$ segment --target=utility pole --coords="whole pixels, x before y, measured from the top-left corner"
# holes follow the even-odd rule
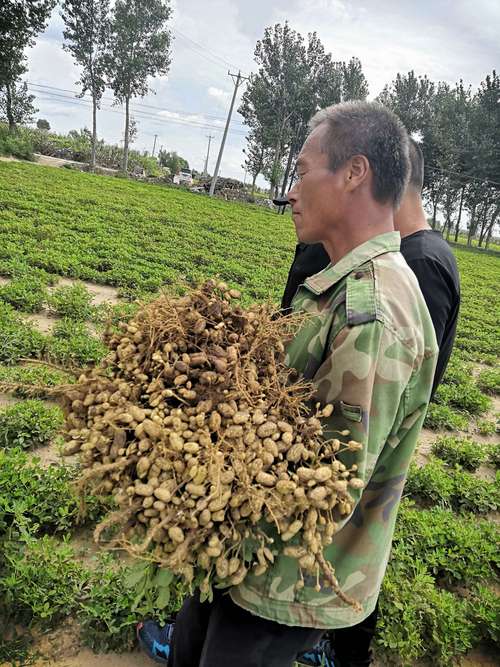
[[[154,157],[156,144],[157,139],[158,135],[156,133],[154,136],[154,143],[152,153],[152,157]]]
[[[208,173],[208,165],[210,152],[211,140],[216,137],[209,135],[207,136],[208,140],[208,146],[206,158],[204,167],[203,176],[207,177]]]
[[[233,74],[228,70],[228,74],[233,79],[234,85],[234,91],[222,140],[214,173],[211,183],[209,194],[209,196],[213,196],[217,180],[225,144],[230,123],[236,97],[238,89],[242,82],[248,78],[246,77],[242,77],[240,70],[237,75]]]

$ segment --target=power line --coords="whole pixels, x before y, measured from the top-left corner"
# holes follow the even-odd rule
[[[197,115],[201,114],[207,118],[217,120],[224,120],[226,117],[222,115],[218,115],[202,112],[184,111],[168,109],[158,106],[146,104],[139,102],[134,102],[132,106],[156,110],[165,112],[183,114],[188,116],[191,115]],[[29,87],[39,88],[68,93],[70,93],[79,99],[91,99],[91,95],[86,95],[80,96],[79,92],[75,90],[56,87],[45,84],[41,84],[27,81]],[[110,102],[114,102],[114,98],[109,96],[103,96],[102,99]],[[239,125],[244,126],[244,124],[240,121],[236,121]]]
[[[207,123],[191,121],[186,119],[166,118],[140,110],[136,110],[135,107],[130,107],[136,117],[153,121],[160,124],[176,124],[184,126],[188,126],[208,130],[214,130],[221,131],[221,127],[217,125],[212,125]],[[70,104],[88,107],[92,103],[85,99],[75,99],[69,96],[56,93],[51,93],[43,90],[41,94],[46,96],[37,98],[44,101],[59,101],[65,104]],[[101,109],[111,113],[116,113],[123,116],[124,112],[106,105],[101,105]],[[246,131],[235,129],[229,129],[230,133],[242,136],[246,136]]]
[[[490,184],[500,186],[500,182],[491,180],[492,179],[468,175],[463,173],[443,169],[437,166],[429,165],[425,165],[424,168],[432,171],[436,171],[444,174],[457,176],[460,179],[467,181],[474,180],[486,185]]]
[[[212,58],[212,63],[224,68],[225,70],[228,66],[236,69],[240,69],[234,63],[229,61],[216,53],[204,45],[202,45],[197,42],[177,29],[173,29],[173,32],[177,34],[182,39],[192,46],[190,48],[207,60],[211,59],[206,55],[209,54]]]

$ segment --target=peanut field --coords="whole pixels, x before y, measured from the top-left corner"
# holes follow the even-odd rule
[[[170,573],[119,552],[106,553],[93,545],[92,530],[113,507],[113,498],[87,495],[85,520],[81,521],[80,502],[72,483],[79,473],[79,456],[63,457],[63,416],[53,388],[73,383],[81,368],[98,363],[108,352],[102,338],[104,327],[133,318],[139,302],[148,302],[161,290],[177,294],[207,278],[217,277],[242,293],[242,303],[279,302],[294,251],[295,235],[291,218],[255,206],[230,203],[177,189],[19,162],[0,162],[0,665],[30,665],[48,658],[60,666],[80,655],[88,656],[70,664],[87,664],[91,652],[130,653],[135,649],[134,624],[145,617],[166,618],[178,608],[185,590],[171,583]],[[500,466],[499,414],[500,410],[500,255],[454,247],[462,280],[462,304],[456,346],[444,380],[430,408],[402,501],[391,558],[382,591],[376,646],[378,665],[494,665],[500,646],[499,550]],[[137,666],[148,660],[138,656]]]

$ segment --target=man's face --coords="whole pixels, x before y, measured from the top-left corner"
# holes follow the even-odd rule
[[[342,211],[344,199],[342,184],[344,177],[342,168],[333,173],[329,168],[329,162],[328,155],[321,150],[323,138],[327,129],[324,124],[317,127],[308,137],[299,155],[297,162],[297,169],[298,179],[288,194],[288,198],[292,207],[292,214],[299,242],[312,243],[323,241],[328,237],[328,229],[337,225],[342,219]]]

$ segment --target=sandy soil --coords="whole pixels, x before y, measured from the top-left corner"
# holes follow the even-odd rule
[[[4,393],[0,393],[0,408],[5,407],[14,403],[18,401],[19,400],[15,398],[8,394]]]
[[[70,286],[78,282],[82,282],[91,294],[92,292],[94,305],[99,305],[103,303],[109,303],[114,304],[118,303],[118,290],[115,288],[110,286],[97,284],[92,282],[79,281],[62,277],[55,287],[49,288],[49,291],[61,286]]]
[[[83,281],[79,281],[62,277],[58,281],[56,285],[48,288],[49,293],[60,286],[70,286],[82,282],[87,289],[93,296],[93,301],[94,305],[99,305],[103,303],[109,303],[114,305],[119,302],[118,294],[118,290],[114,287]],[[50,330],[54,322],[58,320],[46,310],[43,310],[39,313],[29,314],[25,317],[35,323],[40,329],[44,333]],[[11,279],[0,276],[0,286],[8,283]]]
[[[43,310],[38,313],[32,313],[25,316],[28,321],[43,334],[51,333],[56,323],[60,319],[50,314],[48,310]]]
[[[138,652],[123,654],[110,653],[108,654],[95,654],[87,648],[72,657],[45,661],[37,661],[34,667],[134,667],[144,667],[153,666],[155,663],[146,656]]]
[[[432,446],[439,434],[438,432],[423,428],[420,434],[417,449],[414,456],[417,465],[422,466],[426,464],[431,454]]]
[[[54,464],[59,464],[62,462],[68,462],[68,458],[62,459],[60,455],[54,442],[51,444],[31,450],[27,453],[31,457],[35,457],[40,459],[40,463],[43,467],[47,467]]]

